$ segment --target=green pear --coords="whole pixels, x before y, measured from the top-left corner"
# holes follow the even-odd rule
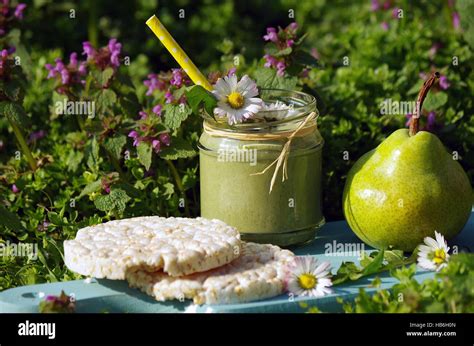
[[[350,227],[362,241],[376,248],[392,248],[412,252],[427,236],[433,237],[436,230],[449,239],[460,232],[470,216],[472,205],[472,189],[468,177],[454,156],[448,152],[436,135],[425,131],[416,132],[418,124],[413,124],[416,128],[414,133],[409,133],[414,129],[401,129],[394,132],[375,149],[362,156],[349,172],[343,195],[343,204],[344,214]]]

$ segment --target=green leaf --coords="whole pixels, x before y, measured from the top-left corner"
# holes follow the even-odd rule
[[[201,106],[204,106],[204,108],[209,115],[213,116],[213,111],[217,104],[216,98],[209,92],[201,86],[195,85],[196,86],[189,87],[186,91],[186,97],[187,101],[191,108],[194,113],[197,114]]]
[[[66,159],[66,162],[67,170],[71,172],[76,172],[78,168],[84,157],[84,156],[83,152],[79,151],[71,150],[68,155]]]
[[[184,104],[177,105],[167,104],[164,108],[164,123],[169,129],[174,130],[180,127],[181,123],[192,113],[192,109],[188,106]]]
[[[89,195],[100,190],[102,185],[102,181],[103,180],[99,179],[86,185],[80,194],[78,198],[80,198],[86,195]]]
[[[96,116],[98,112],[99,116],[100,115],[106,112],[111,107],[116,103],[117,99],[116,93],[113,91],[109,89],[102,89],[95,94],[96,100]]]
[[[1,91],[12,101],[16,102],[20,102],[23,100],[24,96],[24,91],[19,81],[17,80],[10,80],[7,82],[1,81],[0,84],[0,91]]]
[[[471,0],[457,0],[455,3],[456,9],[460,16],[461,22],[461,26],[463,30],[464,39],[468,42],[472,49],[474,49],[474,2]]]
[[[384,255],[384,249],[381,249],[373,259],[363,270],[361,274],[365,276],[366,275],[370,275],[375,273],[379,271],[383,265]]]
[[[297,77],[282,77],[278,76],[276,70],[269,68],[263,68],[255,71],[255,78],[258,86],[262,88],[277,89],[294,90],[296,86],[297,82]]]
[[[125,145],[127,140],[125,135],[119,134],[118,134],[113,137],[110,137],[105,140],[104,145],[105,149],[112,154],[115,159],[119,160],[121,157],[121,153]]]
[[[120,214],[124,212],[127,202],[131,199],[124,190],[120,189],[112,189],[109,195],[102,195],[97,197],[94,201],[96,208],[104,212],[115,211]]]
[[[13,231],[21,230],[24,228],[23,227],[18,216],[12,213],[3,206],[0,206],[0,225],[1,225],[8,228]]]
[[[150,144],[146,142],[140,142],[140,143],[137,148],[137,150],[138,158],[140,162],[147,170],[150,168],[152,160],[152,148]]]
[[[87,145],[85,151],[85,153],[87,165],[92,171],[94,171],[98,170],[99,162],[99,145],[95,136],[91,139],[91,140]]]
[[[19,126],[24,127],[28,126],[29,120],[22,106],[14,102],[2,101],[0,104],[0,114],[4,115],[12,122]]]
[[[448,97],[446,93],[444,92],[439,92],[435,93],[429,93],[426,98],[423,104],[423,109],[430,111],[436,110],[443,106],[448,101]]]
[[[102,87],[107,85],[114,74],[114,72],[113,68],[109,67],[108,67],[102,71],[94,71],[94,77],[96,80],[100,85]]]
[[[160,153],[160,157],[166,160],[176,160],[180,158],[188,158],[196,156],[196,152],[190,143],[180,138],[173,138],[170,147],[164,147]]]

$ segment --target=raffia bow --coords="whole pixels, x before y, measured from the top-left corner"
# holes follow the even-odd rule
[[[252,175],[260,175],[264,174],[274,166],[275,168],[270,185],[269,193],[271,193],[277,177],[279,169],[282,168],[282,182],[288,179],[288,159],[291,145],[293,138],[297,136],[300,131],[311,121],[317,118],[317,112],[313,112],[308,115],[300,125],[287,137],[287,140],[281,151],[280,155],[269,165],[265,169],[260,172],[251,174]]]

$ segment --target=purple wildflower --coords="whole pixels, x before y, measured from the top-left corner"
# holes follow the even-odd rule
[[[288,47],[292,47],[294,44],[294,40],[292,39],[290,39],[286,41],[286,44]]]
[[[371,11],[373,11],[374,12],[379,10],[380,8],[380,4],[378,0],[372,0],[371,3]]]
[[[108,49],[110,53],[110,61],[111,65],[115,67],[119,67],[120,66],[120,62],[119,58],[121,51],[121,47],[122,47],[121,43],[117,42],[117,39],[113,38],[112,40],[111,38],[108,44]]]
[[[266,54],[265,53],[264,58],[266,61],[264,65],[265,67],[269,67],[276,66],[277,62],[277,59],[274,57],[268,54]]]
[[[286,67],[286,65],[284,61],[279,61],[276,65],[277,71],[277,75],[282,76],[284,75]]]
[[[392,18],[396,19],[400,19],[399,14],[400,8],[396,7],[394,7],[392,11]]]
[[[164,96],[166,100],[166,103],[172,103],[174,100],[174,98],[171,92],[168,90],[165,94]]]
[[[230,69],[229,68],[229,72],[228,70],[227,76],[232,76],[236,74],[236,70],[238,70],[234,67]]]
[[[70,59],[69,66],[75,68],[76,68],[78,63],[77,54],[78,53],[74,52],[70,54]]]
[[[83,43],[83,55],[87,55],[87,60],[93,59],[96,53],[95,49],[93,47],[90,42],[86,41],[84,42]]]
[[[386,31],[389,30],[389,25],[388,23],[384,21],[384,22],[381,23],[381,25],[382,29]]]
[[[163,133],[159,135],[159,139],[164,145],[169,146],[171,142],[171,139],[169,134],[167,133]]]
[[[133,144],[133,146],[138,146],[138,145],[140,142],[140,138],[138,133],[136,132],[138,131],[133,130],[129,132],[128,137],[129,137],[134,139]]]
[[[147,118],[148,116],[148,114],[144,111],[139,111],[139,115],[141,120],[143,120]]]
[[[423,130],[427,131],[432,132],[435,130],[436,124],[436,114],[434,111],[430,111],[427,116],[427,120],[426,124],[423,129]]]
[[[29,143],[35,142],[45,137],[47,133],[46,132],[45,130],[38,130],[40,131],[33,132],[30,134],[29,139]]]
[[[459,29],[460,25],[460,17],[458,12],[453,12],[452,17],[452,22],[453,26],[455,29]]]
[[[441,89],[445,90],[449,88],[450,86],[450,84],[446,76],[444,75],[439,78],[439,85]]]
[[[20,192],[20,189],[15,185],[17,184],[13,184],[11,187],[11,191],[16,194]]]
[[[267,30],[267,34],[263,36],[263,39],[266,41],[276,42],[278,41],[278,37],[276,28],[270,27],[268,27]]]
[[[158,104],[153,107],[152,112],[159,116],[161,115],[162,109],[163,108],[161,104]]]
[[[23,13],[27,5],[23,3],[19,3],[15,9],[14,16],[19,19],[23,19]]]
[[[160,151],[161,144],[159,140],[155,139],[153,140],[152,141],[152,147],[156,154],[157,153]]]
[[[148,90],[147,89],[146,95],[149,96],[156,90],[158,90],[162,91],[166,88],[166,84],[164,81],[160,80],[156,74],[148,74],[148,79],[143,82],[144,85],[147,86]]]
[[[184,76],[183,78],[182,70],[180,69],[172,69],[172,76],[170,80],[170,84],[175,86],[178,88],[182,86],[183,84]]]

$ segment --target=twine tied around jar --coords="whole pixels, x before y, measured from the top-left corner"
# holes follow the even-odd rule
[[[270,164],[266,168],[260,172],[251,174],[252,175],[260,175],[264,174],[269,170],[276,164],[275,168],[270,185],[269,193],[271,193],[276,180],[276,178],[281,167],[282,167],[282,182],[288,179],[288,166],[287,164],[290,151],[291,142],[309,122],[317,118],[317,112],[311,112],[297,128],[287,136],[287,140],[279,156]],[[281,137],[284,137],[284,134],[281,134]]]

